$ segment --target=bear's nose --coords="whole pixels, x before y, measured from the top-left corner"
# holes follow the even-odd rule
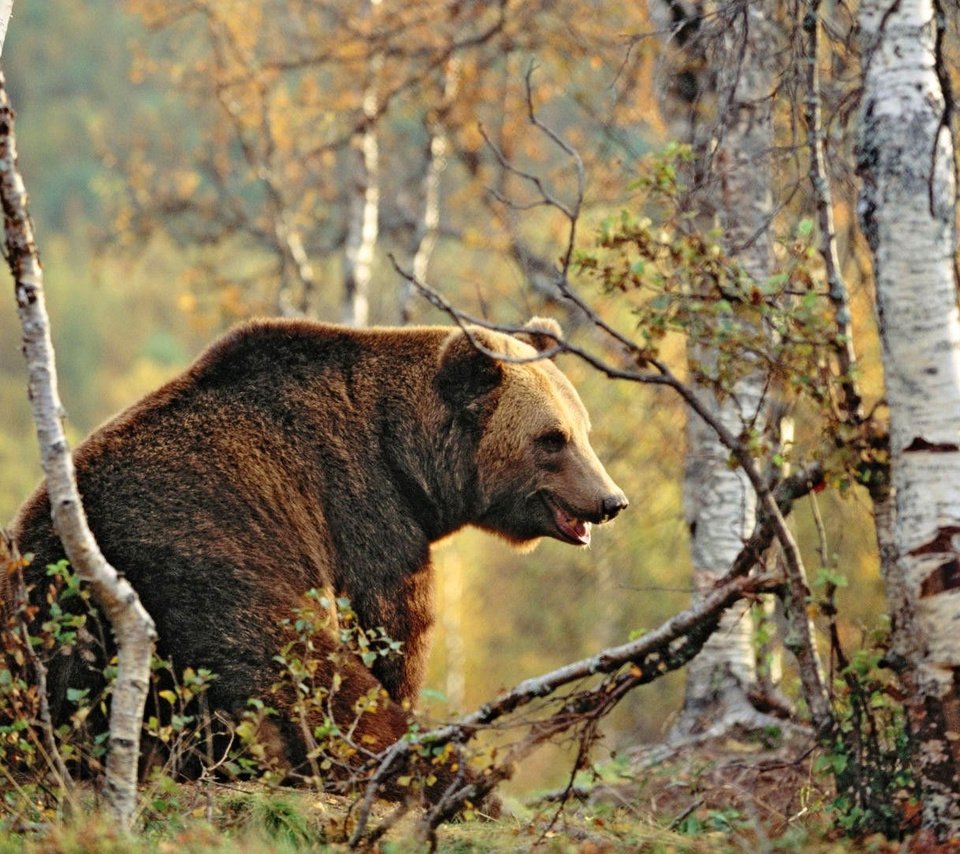
[[[610,520],[617,516],[621,511],[627,507],[629,503],[624,493],[619,492],[614,494],[604,497],[602,501],[602,513],[605,520]]]

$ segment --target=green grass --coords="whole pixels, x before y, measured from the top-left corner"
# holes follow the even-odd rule
[[[163,817],[147,809],[139,836],[124,836],[104,817],[86,813],[25,832],[8,832],[0,838],[0,854],[201,854],[258,854],[262,852],[348,851],[346,841],[356,815],[347,799],[303,791],[268,789],[250,784],[242,789],[216,788],[209,802],[194,786],[184,786],[182,791],[163,789],[172,806]],[[443,825],[437,832],[438,851],[451,854],[525,851],[589,854],[605,852],[737,852],[741,851],[802,852],[895,851],[894,845],[878,838],[857,841],[836,839],[825,814],[814,814],[773,840],[747,816],[707,809],[691,814],[692,819],[673,831],[666,828],[672,817],[657,818],[642,814],[642,805],[570,804],[558,818],[555,804],[532,809],[517,802],[509,802],[506,816],[496,821],[464,820]],[[426,844],[414,835],[416,815],[411,812],[384,837],[378,849],[386,854],[406,854],[425,850]],[[392,804],[379,805],[372,820],[379,823],[393,810]]]

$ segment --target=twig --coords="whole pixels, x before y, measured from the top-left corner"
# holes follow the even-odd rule
[[[480,131],[503,170],[517,176],[536,188],[539,197],[528,203],[520,203],[506,197],[503,192],[495,188],[489,190],[491,196],[517,212],[542,207],[551,207],[561,213],[568,222],[567,237],[561,257],[560,267],[552,270],[558,292],[582,309],[582,303],[572,297],[567,281],[576,243],[577,229],[584,199],[586,180],[584,163],[578,151],[561,137],[555,130],[543,122],[537,115],[533,99],[532,76],[538,66],[531,61],[525,74],[525,96],[529,122],[572,160],[576,177],[576,191],[572,202],[566,203],[547,190],[539,176],[520,169],[510,162],[500,147],[489,138],[481,126]],[[510,234],[515,256],[519,241],[515,234]]]
[[[774,489],[774,497],[781,514],[785,516],[790,513],[794,501],[807,494],[823,483],[823,468],[821,463],[814,462],[780,481]],[[773,520],[761,512],[759,521],[750,538],[744,545],[731,566],[729,574],[734,575],[746,574],[758,564],[763,554],[775,538],[775,526]]]
[[[531,356],[513,356],[491,350],[482,343],[470,327],[476,327],[510,334],[525,333],[525,327],[494,323],[456,309],[449,301],[438,292],[421,282],[409,272],[400,267],[394,255],[389,252],[388,257],[399,275],[411,284],[434,307],[448,315],[465,334],[473,347],[485,355],[507,363],[522,364],[548,359],[564,352],[574,354],[608,377],[658,385],[668,384],[663,376],[656,373],[645,373],[615,367],[583,349],[563,339],[557,338],[547,331],[540,333],[556,341],[556,346]],[[639,351],[630,341],[623,339],[633,349]],[[612,335],[619,334],[610,329]]]
[[[668,830],[674,831],[681,825],[683,821],[704,804],[703,799],[697,799],[691,803],[688,807],[675,817],[668,826]]]
[[[37,655],[31,640],[28,621],[25,616],[28,600],[22,569],[15,546],[11,542],[12,558],[17,561],[15,595],[15,610],[19,612],[16,618],[18,630],[22,640],[22,649],[36,681],[40,727],[47,753],[48,763],[53,769],[58,787],[62,791],[67,814],[72,810],[74,797],[73,780],[57,745],[47,689],[47,668]]]

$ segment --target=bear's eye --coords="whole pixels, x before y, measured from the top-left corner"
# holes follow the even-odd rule
[[[559,430],[552,430],[538,437],[537,443],[542,449],[549,453],[559,453],[566,447],[568,440],[566,435]]]

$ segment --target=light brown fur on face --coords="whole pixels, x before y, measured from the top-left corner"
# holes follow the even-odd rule
[[[589,523],[607,520],[626,506],[626,498],[606,472],[589,442],[590,418],[573,385],[548,358],[532,361],[539,351],[511,336],[479,333],[490,350],[503,355],[499,402],[483,433],[478,452],[481,494],[494,506],[504,500],[503,489],[506,482],[519,494],[514,496],[516,506],[526,508],[526,517],[511,526],[498,516],[499,527],[490,527],[526,552],[536,546],[542,536],[551,536],[566,542],[587,545],[590,540]],[[537,343],[547,350],[553,343],[553,338],[541,338]],[[531,533],[538,521],[540,533]]]

